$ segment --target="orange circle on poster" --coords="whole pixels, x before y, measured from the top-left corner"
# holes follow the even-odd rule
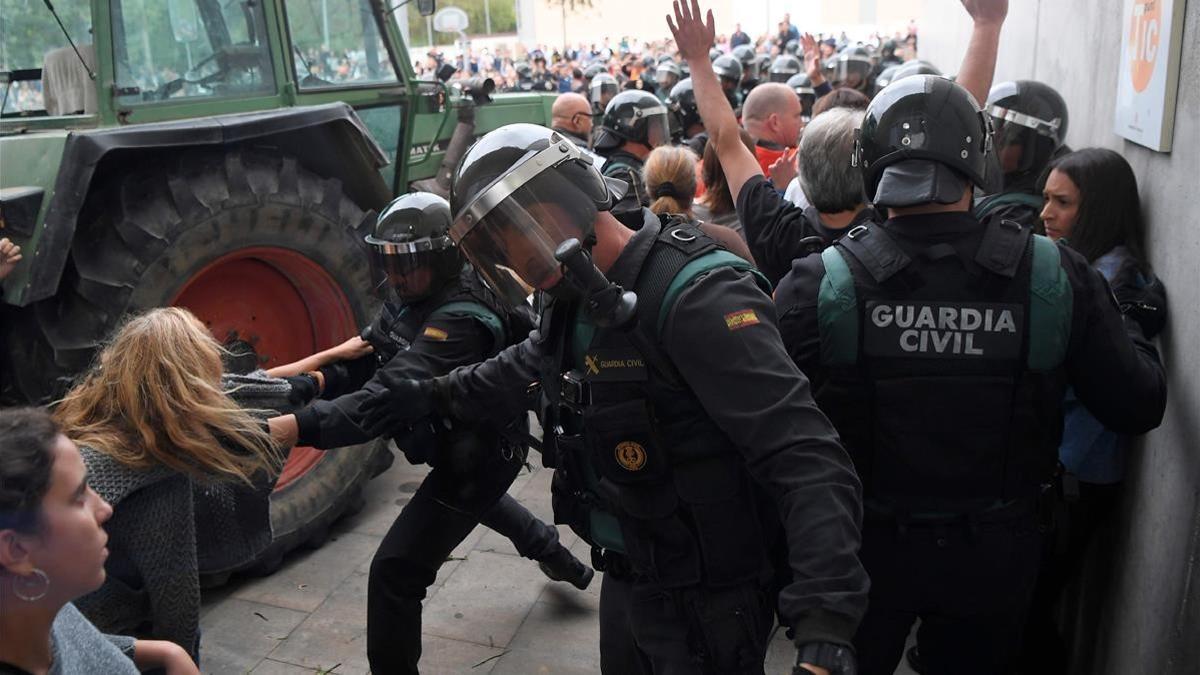
[[[1160,4],[1162,0],[1134,0],[1130,26],[1129,38],[1131,78],[1135,91],[1142,92],[1147,88],[1154,72],[1156,59],[1159,51],[1160,34],[1162,25]]]

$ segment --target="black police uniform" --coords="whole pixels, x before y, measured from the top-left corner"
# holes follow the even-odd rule
[[[479,522],[511,539],[522,557],[541,560],[561,548],[556,528],[542,522],[506,494],[524,461],[523,449],[502,439],[497,432],[475,428],[398,438],[397,443],[414,463],[427,462],[433,467],[383,539],[372,563],[369,581],[367,653],[373,671],[384,673],[415,673],[421,652],[421,600],[449,554]],[[371,437],[359,427],[362,407],[384,391],[379,376],[427,378],[447,373],[458,366],[481,361],[527,333],[532,323],[503,308],[476,278],[470,266],[433,297],[409,304],[387,303],[366,333],[376,352],[356,361],[326,369],[326,398],[297,413],[301,444],[327,448],[366,442]],[[496,421],[500,425],[512,424],[516,414]]]
[[[852,228],[864,223],[875,222],[879,219],[876,210],[868,206],[860,210],[846,228],[839,229],[831,228],[822,223],[815,206],[802,209],[788,202],[764,176],[753,177],[745,183],[737,196],[736,207],[748,244],[759,268],[769,281],[776,284],[791,270],[793,260],[822,250]]]
[[[556,521],[568,523],[593,546],[593,560],[606,571],[601,599],[601,661],[605,673],[761,673],[776,600],[781,622],[792,627],[797,643],[847,643],[862,612],[868,582],[856,557],[859,484],[831,426],[810,398],[807,381],[784,352],[775,324],[774,309],[757,273],[686,223],[660,219],[644,209],[644,221],[606,275],[614,282],[637,292],[639,323],[633,334],[595,326],[570,301],[553,300],[531,338],[482,363],[457,370],[443,381],[441,399],[458,417],[488,413],[504,419],[520,411],[527,382],[541,382],[545,463],[555,466],[554,493]],[[779,592],[771,559],[775,553],[787,558],[787,578]],[[784,552],[777,519],[781,513],[787,534]]]
[[[1022,628],[1039,565],[1046,499],[1056,468],[1063,423],[1062,406],[1068,384],[1101,422],[1123,432],[1142,432],[1159,424],[1165,405],[1165,379],[1155,351],[1136,322],[1122,317],[1103,278],[1080,256],[1010,221],[993,219],[983,224],[967,211],[902,216],[854,228],[820,255],[798,259],[775,293],[788,352],[815,383],[817,399],[844,438],[864,485],[865,517],[862,558],[872,580],[870,607],[854,641],[863,675],[893,673],[914,620],[922,620],[917,639],[925,674],[1006,674],[1019,651]],[[898,79],[882,91],[867,110],[854,157],[874,204],[897,207],[960,203],[969,184],[989,186],[990,125],[966,90],[940,77],[927,75]]]
[[[862,674],[893,672],[914,619],[922,619],[918,638],[927,673],[1001,672],[1018,647],[1022,622],[1036,576],[1042,538],[1037,509],[1040,493],[1053,478],[1062,428],[1062,405],[1067,385],[1106,426],[1126,433],[1142,433],[1159,424],[1164,407],[1165,379],[1156,351],[1133,322],[1122,320],[1106,283],[1078,254],[1049,244],[1050,260],[1067,309],[1052,339],[1030,328],[1050,311],[1030,299],[1053,292],[1045,285],[1030,294],[1034,245],[1027,230],[995,220],[985,228],[967,212],[901,217],[856,229],[824,255],[799,259],[776,292],[781,328],[789,353],[814,383],[817,401],[841,433],[863,481],[866,512],[862,558],[872,580],[870,608],[855,640]],[[848,301],[823,286],[831,252],[843,258],[854,284]],[[819,305],[840,303],[859,318],[857,334],[837,332]],[[1061,341],[1061,355],[1045,357],[1055,340]],[[931,309],[933,326],[920,318],[925,307]],[[976,330],[960,330],[978,318],[982,322]],[[1005,310],[1013,323],[1000,326]]]
[[[572,141],[576,145],[581,148],[587,148],[589,144],[589,139],[573,131],[556,126],[554,126],[552,130],[556,131]]]

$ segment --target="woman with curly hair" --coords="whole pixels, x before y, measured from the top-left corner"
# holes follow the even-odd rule
[[[93,366],[56,407],[55,416],[67,435],[79,444],[94,489],[115,511],[107,526],[111,555],[106,562],[107,578],[98,590],[78,600],[79,607],[102,631],[166,639],[181,645],[195,658],[198,652],[200,597],[195,513],[198,501],[213,490],[232,489],[258,497],[238,501],[236,517],[250,536],[230,539],[245,547],[242,557],[249,560],[270,543],[269,497],[271,477],[277,473],[282,461],[261,420],[225,393],[230,382],[223,380],[222,348],[196,316],[181,308],[160,308],[135,317],[118,329]],[[263,380],[286,396],[287,382]]]

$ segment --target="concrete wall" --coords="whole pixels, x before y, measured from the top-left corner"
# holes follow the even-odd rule
[[[1187,3],[1173,148],[1172,153],[1157,153],[1124,140],[1112,132],[1122,25],[1122,0],[1012,0],[1000,47],[996,79],[1037,79],[1058,88],[1069,104],[1068,142],[1072,147],[1105,146],[1121,152],[1136,170],[1149,227],[1148,247],[1152,264],[1169,289],[1170,320],[1160,344],[1169,375],[1169,403],[1163,426],[1144,438],[1128,463],[1124,512],[1118,527],[1117,575],[1103,623],[1097,673],[1200,673],[1200,312],[1200,234],[1195,209],[1200,191],[1200,0]],[[970,22],[958,0],[926,0],[920,23],[920,53],[950,74],[957,71],[970,31]]]

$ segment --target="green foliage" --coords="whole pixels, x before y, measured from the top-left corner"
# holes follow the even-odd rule
[[[66,39],[42,0],[0,0],[0,70],[9,70],[42,67],[44,55],[51,50],[67,46]],[[89,0],[57,0],[53,4],[76,45],[91,43],[91,37],[88,32],[92,24]]]
[[[516,0],[487,0],[487,12],[490,16],[490,34],[487,30],[488,17],[485,13],[484,0],[453,0],[452,3],[438,3],[438,10],[448,7],[457,7],[466,12],[469,20],[466,32],[469,36],[479,36],[515,33],[517,29]],[[418,14],[415,2],[406,6],[409,29],[412,43],[409,47],[420,47],[429,46],[426,19]],[[444,46],[454,44],[458,39],[457,34],[433,31],[434,45]]]

